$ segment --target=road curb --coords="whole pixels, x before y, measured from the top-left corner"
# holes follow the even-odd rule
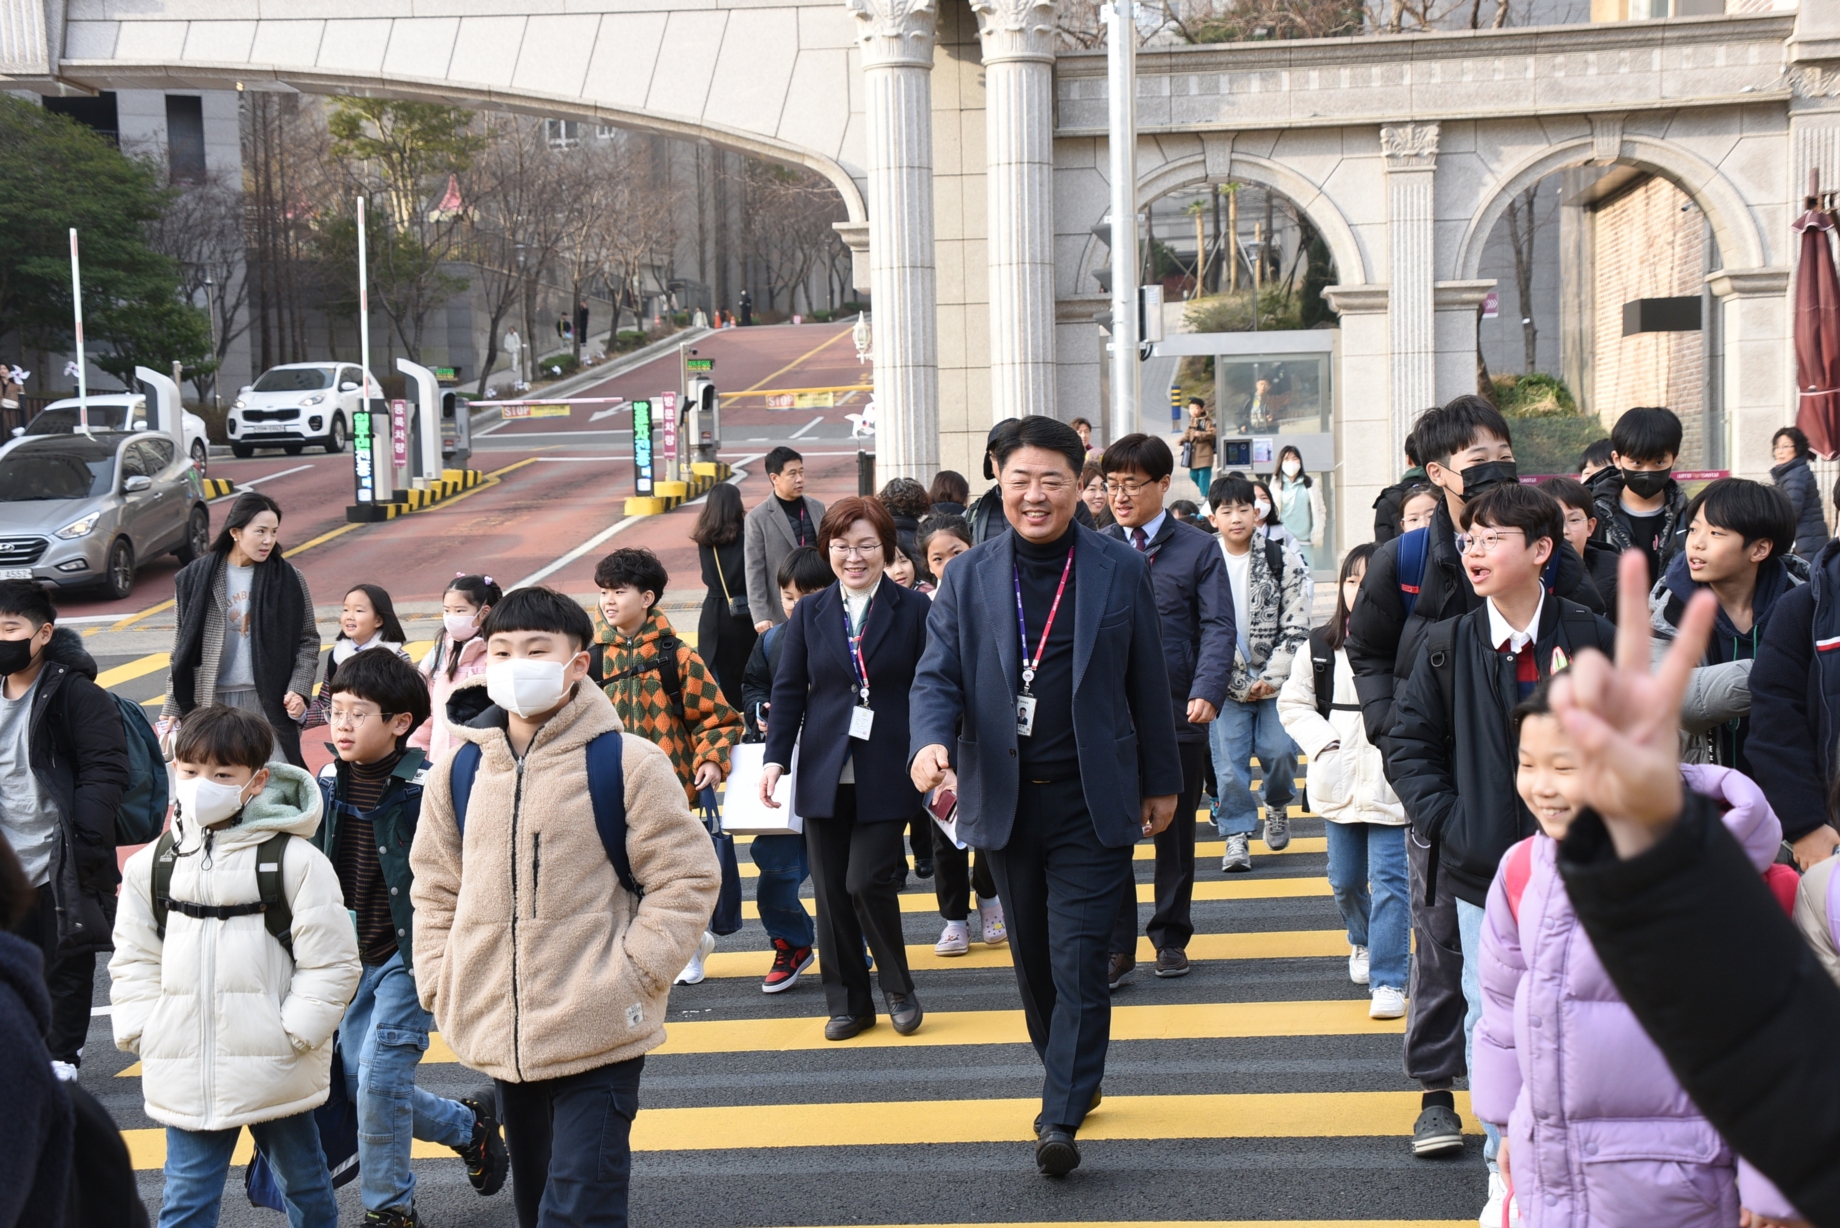
[[[390,501],[347,506],[346,522],[356,524],[382,522],[431,507],[461,492],[478,486],[483,479],[481,471],[474,469],[444,469],[441,477],[421,487],[395,490]]]
[[[692,476],[686,481],[660,480],[653,483],[654,494],[650,496],[630,496],[624,500],[624,511],[627,516],[651,516],[665,513],[687,501],[699,498],[720,482],[726,481],[733,473],[732,467],[725,462],[697,462],[692,465]]]

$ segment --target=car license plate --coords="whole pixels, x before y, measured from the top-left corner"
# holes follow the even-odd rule
[[[0,570],[0,581],[25,580],[31,580],[33,576],[32,568],[5,568]]]

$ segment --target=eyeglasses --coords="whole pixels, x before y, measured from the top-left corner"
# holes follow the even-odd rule
[[[832,555],[839,558],[851,558],[866,559],[879,554],[882,549],[882,544],[878,542],[862,545],[851,545],[839,542],[831,542],[828,549]]]
[[[1105,489],[1108,494],[1117,494],[1122,493],[1134,498],[1155,484],[1154,482],[1131,480],[1113,481],[1108,480],[1105,485]]]
[[[1455,543],[1460,554],[1483,553],[1491,553],[1504,539],[1503,534],[1514,533],[1526,533],[1521,529],[1491,529],[1472,533],[1458,534]]]
[[[375,717],[382,721],[395,717],[396,713],[381,712],[375,713],[361,710],[355,711],[333,708],[328,713],[328,722],[329,726],[356,729],[362,727],[368,718]]]

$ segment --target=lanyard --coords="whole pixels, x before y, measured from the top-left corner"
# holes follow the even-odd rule
[[[854,633],[851,632],[848,601],[842,602],[848,648],[853,672],[859,683],[858,693],[861,706],[868,707],[869,687],[866,672],[866,662],[861,651],[861,640],[866,628],[867,620],[873,608],[873,597],[864,609],[863,618]]]
[[[1028,656],[1028,639],[1020,585],[1019,567],[1012,566],[1022,652],[1023,667],[1021,673],[1023,694],[1031,693],[1031,684],[1043,657],[1050,632],[1070,574],[1074,551],[1070,548],[1060,581],[1045,623],[1043,632],[1033,659]]]

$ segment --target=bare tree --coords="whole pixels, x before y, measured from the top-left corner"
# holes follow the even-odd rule
[[[215,367],[197,371],[191,379],[201,401],[216,384],[216,371],[232,344],[248,330],[248,265],[244,231],[246,205],[241,185],[213,176],[195,184],[173,184],[176,192],[163,215],[148,227],[150,245],[179,264],[182,293],[188,301],[205,305],[212,314]]]
[[[1524,356],[1523,374],[1531,374],[1536,371],[1537,331],[1532,304],[1532,287],[1535,265],[1535,248],[1536,234],[1541,222],[1536,213],[1536,185],[1507,203],[1506,218],[1514,260],[1518,309],[1521,315]]]
[[[488,141],[473,165],[473,213],[460,250],[475,270],[472,280],[479,293],[479,305],[488,318],[485,354],[480,364],[477,391],[482,397],[499,354],[501,329],[514,306],[534,295],[539,273],[550,264],[561,241],[566,215],[558,206],[565,198],[565,152],[553,149],[545,136],[543,121],[499,115],[487,121],[483,132]]]

